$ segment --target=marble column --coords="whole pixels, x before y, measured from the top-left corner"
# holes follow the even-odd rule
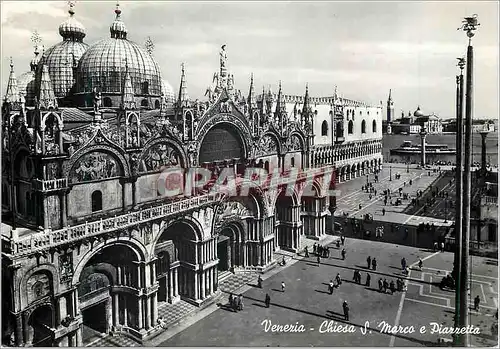
[[[15,342],[17,347],[23,346],[24,345],[23,334],[23,330],[22,317],[20,313],[15,315]]]
[[[139,329],[143,329],[144,328],[144,324],[143,305],[143,301],[142,297],[139,297],[138,300],[138,316],[137,314],[138,322],[138,327]]]
[[[118,293],[114,293],[116,294],[113,294],[113,300],[114,318],[114,324],[115,328],[119,326],[119,297]]]
[[[205,279],[206,272],[204,269],[201,273],[201,298],[202,300],[205,299],[206,283],[206,277]]]
[[[145,321],[146,319],[145,327],[146,329],[150,329],[151,328],[152,312],[152,305],[151,296],[150,298],[149,296],[145,298],[146,304],[146,312]]]

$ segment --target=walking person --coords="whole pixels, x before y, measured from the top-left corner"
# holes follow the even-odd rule
[[[383,290],[383,282],[381,278],[380,277],[378,281],[379,291],[382,292]]]
[[[238,297],[238,309],[239,311],[243,310],[243,298],[241,294]]]
[[[317,260],[317,265],[319,268],[320,264],[321,258],[319,254],[318,253]]]
[[[340,248],[340,239],[336,241],[336,247],[339,248]]]
[[[370,255],[367,259],[367,269],[370,269],[371,263],[371,257]]]
[[[391,294],[394,294],[396,292],[396,288],[395,284],[393,280],[391,280],[389,287],[391,291]]]
[[[262,282],[263,280],[260,274],[258,277],[257,283],[259,288],[262,288]]]
[[[341,238],[341,243],[344,247],[345,243],[345,236],[342,235]]]
[[[367,273],[366,279],[365,286],[370,287],[370,285],[371,277],[369,273]]]
[[[387,293],[387,289],[389,288],[389,284],[387,280],[388,279],[384,279],[383,284],[383,292],[386,293]]]
[[[337,273],[335,280],[336,280],[337,286],[338,288],[342,283],[342,281],[339,273]]]
[[[309,257],[308,250],[308,246],[305,246],[304,249],[304,254],[306,258]]]
[[[480,302],[480,298],[478,294],[474,299],[474,309],[475,311],[479,311]]]
[[[345,261],[346,254],[346,250],[344,249],[342,249],[341,253],[343,261],[344,259]]]
[[[285,284],[282,280],[281,286],[281,290],[284,294],[285,290]]]
[[[423,264],[423,263],[422,259],[419,259],[418,266],[420,270],[422,270]]]
[[[402,271],[403,270],[407,269],[406,268],[406,265],[407,263],[405,258],[403,257],[401,260]]]
[[[235,305],[235,301],[232,293],[230,293],[228,300],[228,307],[234,312],[236,312]]]
[[[314,243],[313,248],[313,254],[316,254],[317,252],[317,247],[316,243]]]
[[[375,270],[376,270],[377,266],[377,262],[375,256],[372,260],[372,269]]]
[[[344,301],[342,307],[343,307],[344,319],[347,321],[349,321],[349,307],[347,301]]]
[[[265,301],[266,308],[269,308],[270,304],[270,299],[271,301],[269,294],[267,293],[266,292]]]
[[[385,208],[382,208],[382,213],[384,217],[386,212]]]
[[[330,282],[328,286],[329,293],[330,295],[333,294],[334,285],[333,280],[330,280]]]
[[[441,242],[441,252],[444,252],[445,248],[445,246],[444,242]]]

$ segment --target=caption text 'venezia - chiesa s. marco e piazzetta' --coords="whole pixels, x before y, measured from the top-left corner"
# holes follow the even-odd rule
[[[286,95],[282,90],[257,92],[250,71],[239,91],[227,66],[226,46],[220,47],[219,68],[203,100],[190,100],[186,81],[189,74],[183,67],[179,90],[175,92],[162,75],[152,53],[128,39],[128,31],[117,6],[109,35],[90,45],[84,42],[86,31],[70,6],[69,18],[58,27],[63,41],[41,52],[37,47],[29,71],[21,75],[13,62],[2,109],[2,325],[3,340],[19,345],[46,345],[79,346],[84,342],[82,327],[89,326],[105,333],[121,331],[138,338],[147,338],[153,330],[162,304],[184,301],[198,306],[208,302],[218,294],[218,279],[225,273],[268,269],[275,264],[274,252],[280,249],[298,251],[304,238],[319,239],[334,228],[330,214],[335,208],[335,200],[317,174],[319,169],[339,182],[378,171],[382,162],[381,148],[383,108],[342,97],[336,92],[326,97],[310,97],[306,86],[303,96]],[[167,197],[158,187],[158,179],[164,169],[202,167],[218,172],[225,168],[233,168],[243,184],[245,167],[261,168],[271,172],[300,169],[303,174],[292,193],[285,194],[286,176],[274,184],[252,187],[246,195],[233,196],[202,188],[189,196]],[[306,181],[311,181],[314,195],[301,195]],[[388,100],[388,112],[394,112]]]

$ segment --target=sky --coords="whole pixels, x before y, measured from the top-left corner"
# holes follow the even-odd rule
[[[435,113],[443,118],[455,117],[455,77],[459,71],[456,58],[466,55],[467,38],[465,32],[457,30],[464,16],[477,14],[480,25],[473,40],[474,50],[474,118],[498,118],[499,106],[499,2],[432,1],[344,2],[226,2],[120,1],[121,17],[128,29],[128,39],[142,45],[149,35],[155,46],[153,54],[159,65],[163,76],[177,92],[180,80],[181,63],[185,62],[188,92],[192,98],[202,98],[219,66],[219,51],[222,44],[226,44],[229,71],[235,76],[235,87],[247,95],[251,72],[258,92],[270,88],[275,92],[281,79],[284,94],[303,95],[307,82],[311,96],[332,96],[335,86],[344,97],[374,104],[385,103],[391,88],[397,117],[403,112],[414,111],[419,105],[424,113]],[[2,97],[8,79],[10,55],[17,75],[29,70],[29,63],[33,55],[33,45],[30,40],[33,31],[39,31],[46,49],[60,41],[58,27],[68,16],[67,1],[1,1]],[[110,35],[109,27],[115,17],[115,2],[77,1],[74,15],[87,29],[86,43],[91,44]]]

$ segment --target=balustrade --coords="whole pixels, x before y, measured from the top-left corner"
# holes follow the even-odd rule
[[[25,236],[13,242],[15,254],[27,254],[53,246],[63,244],[70,241],[79,240],[87,237],[112,231],[118,229],[122,229],[147,221],[173,213],[178,213],[182,211],[208,203],[215,202],[222,198],[222,194],[217,193],[191,198],[185,200],[166,204],[159,207],[154,207],[140,211],[127,213],[123,215],[108,218],[93,222],[89,222],[71,227],[67,227],[56,231],[41,232]]]
[[[61,189],[66,188],[68,184],[67,179],[68,178],[60,178],[56,179],[46,180],[34,179],[32,183],[33,187],[33,189],[37,190],[46,191]]]

